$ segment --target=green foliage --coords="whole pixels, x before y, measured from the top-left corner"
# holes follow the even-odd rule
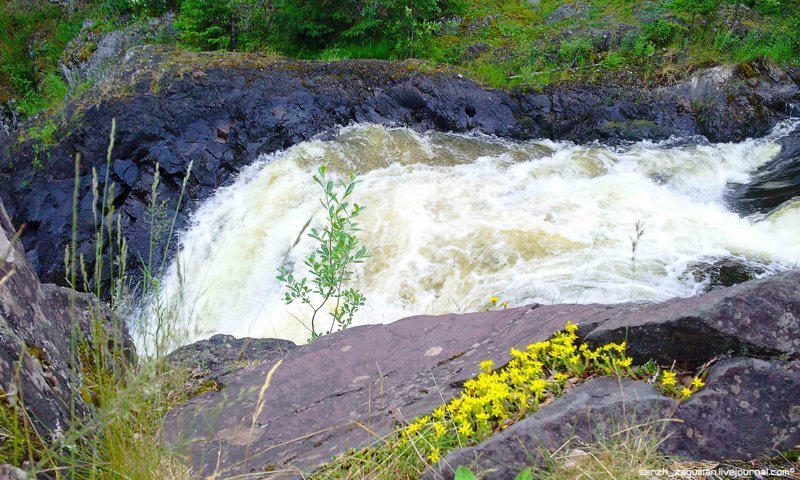
[[[671,0],[670,7],[676,12],[689,15],[693,17],[700,16],[709,16],[716,13],[722,0]]]
[[[77,35],[84,18],[80,12],[71,13],[66,12],[59,7],[48,2],[34,2],[30,4],[18,2],[12,2],[0,9],[0,101],[3,101],[3,90],[18,100],[17,107],[23,115],[28,116],[60,103],[66,94],[67,88],[59,73],[57,65],[67,43]]]
[[[179,41],[187,47],[205,50],[225,50],[230,48],[234,41],[235,30],[234,28],[232,3],[224,0],[184,0],[181,6],[181,13],[174,25],[179,31]]]
[[[278,9],[281,24],[285,28],[284,33],[290,41],[299,43],[307,47],[322,48],[327,45],[339,43],[364,43],[379,38],[391,37],[401,42],[400,49],[411,48],[422,30],[431,28],[424,23],[438,17],[447,7],[439,0],[420,0],[412,2],[401,0],[379,0],[367,1],[333,0],[325,2],[317,2],[305,0],[281,0]]]
[[[57,143],[56,132],[58,127],[52,119],[48,119],[42,125],[30,127],[27,131],[27,137],[35,142],[33,144],[34,158],[31,165],[34,172],[42,170],[44,166],[42,162],[45,158],[49,158],[48,153],[49,147]]]
[[[770,14],[779,14],[785,7],[781,0],[754,0],[746,3],[755,8],[759,13],[767,15]]]
[[[470,470],[463,466],[459,466],[455,472],[455,480],[478,480],[478,477],[470,471]],[[517,475],[514,480],[532,480],[533,476],[532,469],[530,468],[526,468]]]
[[[642,28],[645,38],[656,46],[661,47],[669,44],[682,31],[686,29],[676,23],[659,19],[654,22],[644,24]]]
[[[362,263],[369,255],[365,246],[359,244],[356,235],[359,229],[354,220],[364,208],[355,203],[351,205],[348,201],[357,183],[353,174],[341,193],[336,191],[333,180],[328,179],[325,166],[320,166],[314,180],[323,190],[324,194],[321,203],[327,215],[327,221],[322,230],[312,227],[309,237],[316,241],[318,245],[315,251],[305,260],[305,265],[310,269],[311,281],[306,278],[298,279],[285,267],[279,267],[277,279],[286,286],[285,301],[290,304],[297,300],[309,306],[312,310],[310,325],[306,325],[310,332],[310,340],[315,339],[324,333],[334,333],[336,327],[343,330],[351,324],[354,314],[365,302],[365,297],[359,290],[345,287],[354,274],[351,269],[354,264]],[[335,306],[331,312],[331,324],[326,332],[317,329],[317,313],[331,301]]]
[[[29,457],[29,451],[25,433],[26,427],[19,413],[16,405],[16,396],[12,397],[15,402],[14,407],[8,403],[12,398],[9,394],[8,399],[4,393],[0,398],[0,458],[5,463],[13,465],[20,465]]]
[[[573,65],[581,66],[590,61],[594,53],[594,49],[589,38],[580,38],[562,42],[558,51],[558,57],[560,61]]]

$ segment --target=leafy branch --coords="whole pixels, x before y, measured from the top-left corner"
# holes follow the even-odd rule
[[[336,328],[343,330],[350,326],[357,310],[365,304],[366,298],[361,292],[353,288],[345,288],[353,276],[352,266],[362,262],[370,256],[364,245],[360,245],[356,235],[360,230],[355,218],[363,211],[363,207],[355,203],[349,203],[348,199],[352,194],[356,184],[355,176],[351,174],[343,192],[337,192],[334,182],[327,177],[327,168],[321,165],[313,179],[322,189],[324,194],[320,202],[327,216],[325,228],[312,228],[308,236],[317,242],[317,247],[303,263],[309,268],[310,277],[298,279],[284,265],[279,268],[277,278],[286,288],[284,299],[287,305],[299,300],[310,307],[312,311],[310,329],[311,341],[325,334],[334,332]],[[318,314],[329,302],[334,302],[330,326],[326,331],[318,331]]]

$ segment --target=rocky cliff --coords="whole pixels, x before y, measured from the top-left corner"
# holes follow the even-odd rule
[[[72,421],[83,419],[89,412],[87,401],[91,396],[84,389],[82,369],[96,366],[83,364],[91,357],[87,353],[101,340],[94,337],[102,331],[104,344],[97,347],[112,350],[116,348],[130,359],[135,355],[132,342],[123,323],[115,321],[109,309],[92,295],[78,292],[51,284],[41,284],[32,266],[25,256],[23,246],[0,201],[0,301],[0,408],[24,404],[25,417],[45,441],[67,429]],[[88,349],[83,356],[76,350],[82,347]],[[121,330],[115,331],[114,326],[121,326]],[[98,324],[103,330],[95,329]]]
[[[367,122],[455,132],[473,131],[515,139],[542,137],[585,142],[597,139],[611,141],[703,135],[714,141],[734,141],[764,134],[772,125],[788,116],[800,98],[800,73],[751,64],[735,68],[718,67],[671,85],[644,86],[618,79],[599,84],[562,85],[543,91],[501,91],[488,89],[448,71],[426,71],[420,64],[373,61],[310,63],[239,54],[197,54],[144,46],[129,52],[114,74],[66,107],[50,145],[25,135],[0,141],[0,192],[15,223],[27,226],[23,234],[30,260],[45,282],[63,283],[63,251],[71,236],[71,194],[74,183],[74,156],[82,154],[80,218],[91,218],[91,177],[93,167],[103,178],[112,117],[117,119],[116,145],[111,158],[110,177],[115,186],[114,204],[122,214],[124,234],[131,244],[131,255],[142,256],[149,248],[150,231],[146,205],[157,163],[161,173],[160,198],[166,201],[167,218],[175,209],[179,189],[190,163],[194,161],[188,199],[179,213],[179,227],[194,206],[261,154],[284,149],[340,125]],[[79,225],[79,252],[92,253],[93,225]]]

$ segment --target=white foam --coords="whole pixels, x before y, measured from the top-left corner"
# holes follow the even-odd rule
[[[614,148],[547,141],[516,143],[485,137],[418,133],[362,124],[342,129],[334,140],[307,142],[276,155],[261,158],[243,172],[236,183],[220,190],[198,210],[181,240],[182,294],[187,300],[181,311],[198,326],[186,342],[216,333],[304,340],[309,336],[300,322],[310,317],[303,305],[284,306],[281,287],[275,280],[276,269],[283,264],[294,265],[296,276],[304,273],[303,261],[315,246],[302,230],[308,219],[319,225],[319,192],[310,175],[323,162],[342,174],[351,169],[360,173],[355,200],[367,208],[360,219],[361,237],[374,256],[358,268],[356,284],[369,300],[357,317],[356,324],[389,322],[413,314],[483,309],[494,294],[516,306],[526,303],[654,301],[699,293],[704,286],[685,272],[689,264],[708,257],[736,256],[781,270],[800,262],[800,208],[793,207],[762,220],[741,217],[724,206],[723,198],[728,182],[748,182],[750,173],[780,151],[774,139],[790,130],[783,124],[768,138],[733,144],[687,146],[677,142],[645,142]],[[644,221],[646,232],[636,252],[635,273],[630,240],[636,221]],[[176,292],[179,283],[174,264],[165,277],[165,292]]]

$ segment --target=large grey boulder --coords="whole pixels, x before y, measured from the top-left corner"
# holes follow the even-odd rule
[[[103,25],[90,19],[85,21],[77,36],[68,43],[59,62],[59,68],[70,88],[75,88],[88,81],[98,81],[104,78],[118,66],[128,50],[144,43],[173,40],[177,37],[177,32],[173,26],[174,14],[169,13],[157,18],[151,18],[128,26],[122,29],[105,32]]]
[[[706,387],[681,404],[675,416],[679,422],[674,423],[676,432],[665,445],[665,451],[672,454],[695,459],[752,459],[767,455],[775,455],[800,445],[800,361],[764,360],[749,358],[731,358],[719,362],[712,367],[706,380]]]
[[[651,359],[669,366],[673,361],[686,368],[695,368],[714,358],[726,355],[747,356],[775,356],[800,357],[800,270],[793,270],[767,278],[752,281],[691,298],[677,298],[633,312],[629,315],[606,322],[586,335],[586,340],[591,344],[601,344],[628,339],[628,352],[636,361],[644,362]]]
[[[291,351],[282,359],[233,372],[221,391],[207,393],[172,411],[164,422],[164,436],[202,477],[218,473],[222,478],[257,471],[310,471],[348,449],[361,447],[394,430],[398,424],[430,411],[460,392],[461,383],[477,373],[480,361],[492,358],[498,366],[508,361],[510,347],[523,348],[530,343],[546,339],[572,319],[580,318],[587,327],[628,311],[632,306],[559,305],[555,306],[533,306],[474,314],[412,317],[389,324],[359,327],[325,337]],[[266,387],[268,374],[280,362]]]
[[[52,285],[42,285],[27,258],[20,242],[15,240],[16,231],[10,222],[0,201],[0,279],[4,279],[0,288],[0,401],[24,406],[27,417],[31,419],[32,425],[44,439],[51,439],[69,426],[72,419],[84,417],[90,411],[80,392],[80,365],[75,362],[76,354],[70,349],[73,338],[76,344],[92,344],[94,331],[91,327],[98,319],[105,334],[101,348],[121,352],[119,367],[134,358],[133,345],[123,325],[115,322],[109,310],[93,296]]]
[[[676,361],[694,370],[713,357],[722,355],[747,356],[756,354],[776,358],[797,357],[800,344],[800,330],[797,326],[800,271],[792,271],[693,298],[677,299],[658,305],[534,305],[522,308],[458,315],[410,317],[390,324],[354,328],[299,347],[265,364],[230,372],[221,391],[204,394],[168,413],[163,434],[201,475],[219,474],[223,477],[257,471],[308,472],[349,449],[363,447],[419,415],[426,414],[461,392],[462,383],[477,373],[480,361],[491,359],[499,366],[509,362],[509,351],[549,337],[569,321],[580,324],[579,336],[594,343],[623,340],[627,331],[629,349],[639,360],[655,359],[667,367]],[[788,389],[786,398],[777,394],[775,402],[766,403],[771,417],[755,416],[747,409],[729,409],[726,422],[748,424],[755,436],[743,438],[749,441],[776,427],[779,434],[796,415],[795,390]],[[675,430],[674,435],[685,437],[683,454],[716,458],[727,455],[746,457],[759,450],[693,450],[688,430]],[[798,386],[796,376],[772,374],[756,378],[763,389]],[[590,394],[553,403],[578,408],[580,397],[590,406],[605,405],[591,390],[575,389]],[[689,426],[702,421],[687,407],[717,398],[706,393],[689,402],[682,418]],[[643,398],[642,412],[669,400],[643,394],[639,385],[630,391]],[[707,389],[729,389],[729,377],[711,372]],[[568,432],[552,429],[535,434],[551,439],[568,438]],[[551,404],[545,415],[561,415]],[[791,432],[779,444],[783,445],[794,438]],[[755,406],[755,398],[740,398]],[[668,417],[667,407],[659,411]],[[731,434],[723,428],[720,435]]]

